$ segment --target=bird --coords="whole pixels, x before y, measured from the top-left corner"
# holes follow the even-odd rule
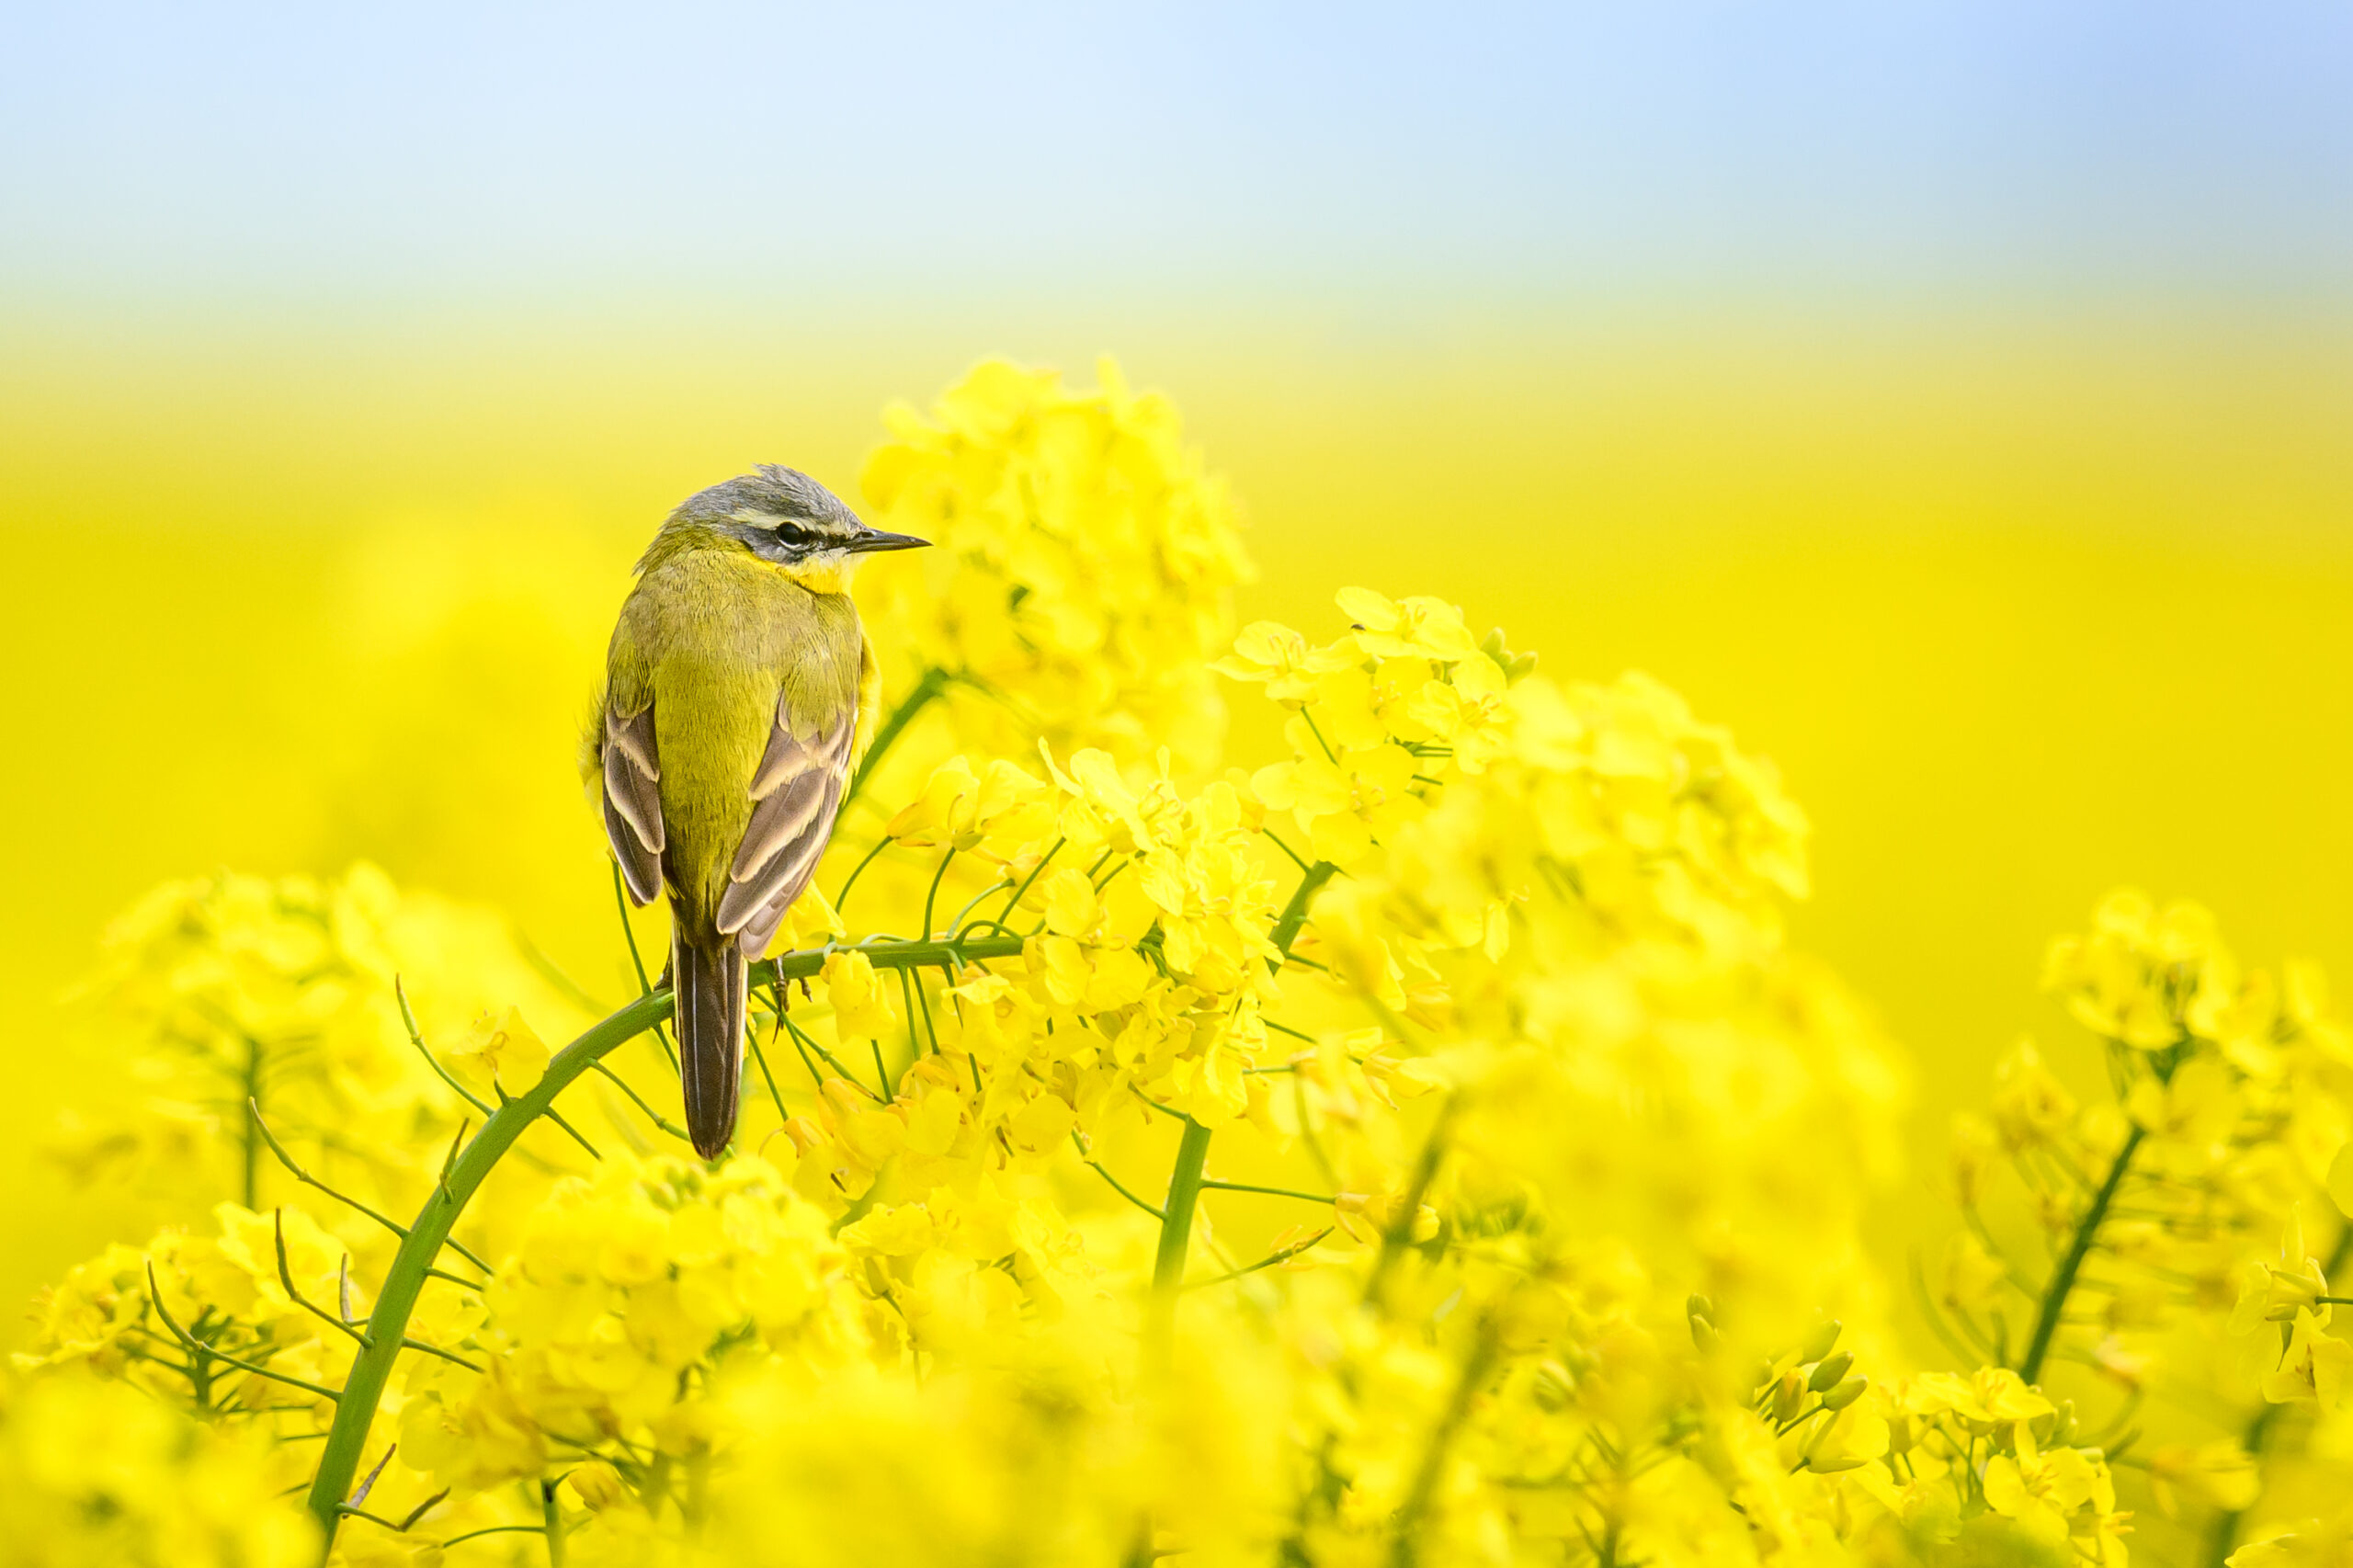
[[[879,667],[848,589],[865,555],[923,547],[929,540],[871,528],[820,483],[791,468],[764,465],[694,494],[669,514],[641,559],[613,632],[582,765],[600,800],[606,837],[630,900],[642,908],[666,892],[672,919],[670,962],[686,1128],[698,1154],[718,1159],[735,1130],[746,1017],[746,974],[813,877],[881,707]]]

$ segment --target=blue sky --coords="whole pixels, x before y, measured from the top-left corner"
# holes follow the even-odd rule
[[[0,57],[0,287],[21,298],[506,298],[708,290],[733,296],[1469,289],[1506,295],[1674,293],[1822,296],[1965,289],[2341,295],[2353,274],[2353,6],[2279,4],[1439,6],[1194,4],[1126,6],[18,6]]]

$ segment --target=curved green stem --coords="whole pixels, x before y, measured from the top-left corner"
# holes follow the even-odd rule
[[[1292,945],[1306,918],[1313,896],[1337,871],[1336,866],[1327,861],[1320,861],[1307,869],[1278,919],[1271,934],[1275,945],[1289,961]]]
[[[2037,1323],[2027,1350],[2018,1369],[2023,1381],[2036,1383],[2066,1301],[2139,1144],[2146,1132],[2135,1124],[2120,1149],[2100,1188],[2095,1194],[2078,1223],[2069,1249],[2044,1290]]]
[[[924,906],[922,929],[924,937],[929,940],[936,933],[934,918],[937,897],[947,872],[956,857],[957,849],[951,845],[941,859],[927,892]]]
[[[481,1185],[532,1121],[548,1112],[558,1094],[617,1048],[672,1016],[673,995],[665,989],[652,991],[601,1020],[557,1053],[536,1085],[504,1103],[457,1156],[404,1233],[367,1325],[367,1342],[356,1354],[341,1391],[307,1502],[330,1544],[342,1516],[369,1433],[397,1357],[412,1345],[405,1333],[421,1290],[459,1216]],[[878,967],[910,967],[1016,956],[1022,950],[1019,938],[1000,937],[962,941],[900,942],[860,948]],[[787,954],[752,966],[748,980],[753,986],[813,976],[821,971],[828,953],[818,950]]]
[[[668,991],[648,993],[597,1024],[554,1057],[540,1083],[499,1108],[453,1163],[445,1180],[436,1187],[406,1233],[368,1324],[369,1343],[356,1354],[308,1497],[311,1510],[331,1540],[391,1371],[404,1345],[406,1328],[425,1280],[424,1269],[437,1255],[468,1200],[527,1127],[551,1104],[556,1095],[603,1056],[671,1015],[673,1002]]]

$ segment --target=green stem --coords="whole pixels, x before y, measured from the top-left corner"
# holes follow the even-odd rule
[[[563,1568],[566,1557],[564,1529],[554,1483],[543,1481],[540,1485],[543,1525],[550,1568]]]
[[[2022,1381],[2035,1384],[2076,1278],[2128,1169],[2131,1158],[2145,1134],[2143,1128],[2134,1125],[2117,1154],[2103,1183],[2082,1215],[2068,1250],[2046,1287],[2032,1337],[2018,1369]]]
[[[1165,1201],[1162,1209],[1163,1223],[1155,1256],[1149,1335],[1156,1358],[1165,1355],[1173,1319],[1176,1297],[1183,1281],[1192,1226],[1211,1134],[1211,1130],[1188,1118],[1184,1126]]]
[[[553,1058],[540,1083],[499,1108],[452,1164],[446,1180],[436,1187],[410,1227],[388,1272],[369,1325],[369,1343],[354,1358],[309,1495],[309,1506],[331,1540],[389,1377],[404,1344],[407,1326],[429,1266],[471,1197],[530,1122],[551,1105],[555,1096],[605,1054],[671,1015],[673,998],[665,991],[649,993],[597,1024]]]
[[[1320,861],[1308,868],[1279,917],[1271,934],[1274,944],[1288,960],[1290,949],[1307,916],[1309,906],[1314,895],[1338,870],[1331,862]]]
[[[652,994],[654,986],[644,964],[631,919],[631,907],[618,860],[613,861],[613,881],[618,913],[634,971],[640,982],[641,996]],[[678,1060],[665,1033],[657,1025],[653,1031],[675,1075],[680,1071]]]
[[[255,1119],[248,1119],[244,1130],[242,1190],[244,1207],[250,1211],[257,1210],[258,1157],[260,1150],[260,1141]],[[259,1040],[249,1036],[244,1086],[247,1102],[257,1107],[262,1066],[263,1051]]]
[[[858,767],[842,795],[841,805],[845,809],[858,794],[883,757],[916,715],[943,693],[950,676],[944,671],[935,668],[927,671],[879,727],[869,744]]]
[[[956,848],[951,845],[947,853],[943,856],[927,892],[924,907],[922,929],[926,940],[936,934],[934,924],[935,906],[938,892],[947,871],[956,857]]]
[[[1397,1528],[1390,1560],[1392,1568],[1414,1568],[1419,1560],[1419,1534],[1437,1495],[1448,1454],[1498,1355],[1501,1336],[1494,1323],[1483,1321],[1447,1406],[1430,1437],[1408,1494],[1397,1516]]]
[[[1147,1322],[1147,1349],[1155,1362],[1165,1356],[1177,1297],[1182,1287],[1195,1210],[1201,1188],[1211,1131],[1187,1116],[1165,1202],[1161,1209],[1162,1227],[1155,1256],[1153,1301]],[[1305,872],[1273,927],[1273,943],[1285,958],[1303,924],[1313,895],[1338,869],[1329,862],[1319,862]]]
[[[330,1545],[394,1362],[407,1344],[406,1330],[420,1292],[456,1221],[477,1189],[532,1121],[548,1111],[557,1095],[611,1051],[672,1016],[673,997],[667,989],[650,992],[601,1020],[555,1055],[538,1085],[504,1103],[459,1154],[404,1234],[368,1324],[368,1344],[356,1354],[339,1395],[307,1503]],[[1019,938],[999,937],[959,942],[896,942],[860,948],[879,968],[907,967],[1016,956],[1022,950]],[[821,972],[827,952],[817,950],[785,954],[752,966],[748,982],[756,987]]]
[[[1187,1116],[1166,1199],[1161,1210],[1162,1227],[1155,1256],[1153,1301],[1147,1322],[1147,1349],[1154,1361],[1165,1358],[1178,1294],[1182,1288],[1195,1210],[1201,1189],[1211,1131]],[[1338,869],[1329,862],[1319,862],[1305,872],[1273,927],[1272,942],[1285,958],[1303,924],[1313,895]]]
[[[1383,1232],[1381,1249],[1375,1258],[1363,1298],[1368,1304],[1378,1305],[1390,1271],[1411,1244],[1422,1201],[1434,1181],[1447,1149],[1451,1121],[1460,1102],[1452,1094],[1439,1106],[1392,1222]]]

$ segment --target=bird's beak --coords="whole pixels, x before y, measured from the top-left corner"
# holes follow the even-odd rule
[[[854,552],[878,552],[927,547],[932,541],[914,536],[869,528],[847,540],[847,548]]]

